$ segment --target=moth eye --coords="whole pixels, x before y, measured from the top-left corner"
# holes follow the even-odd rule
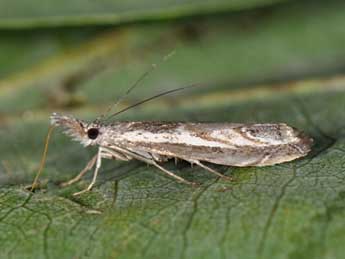
[[[88,137],[91,139],[96,139],[99,134],[99,130],[96,128],[92,128],[88,130],[87,133]]]

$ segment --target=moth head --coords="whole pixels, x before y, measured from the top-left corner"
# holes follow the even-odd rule
[[[97,143],[97,140],[101,134],[101,125],[97,121],[90,123],[73,117],[69,115],[64,115],[53,113],[50,118],[52,125],[63,128],[65,134],[69,136],[74,140],[79,142],[85,146],[94,145]]]

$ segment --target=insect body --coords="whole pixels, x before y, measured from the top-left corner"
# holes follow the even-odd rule
[[[133,159],[141,160],[158,168],[163,172],[183,183],[193,184],[162,167],[160,163],[172,158],[184,160],[202,167],[210,172],[222,177],[226,177],[203,163],[204,162],[230,166],[267,166],[289,161],[305,156],[311,149],[312,139],[305,135],[300,131],[285,124],[245,124],[223,123],[193,123],[171,122],[118,122],[111,124],[104,124],[98,121],[89,123],[71,116],[61,115],[54,113],[51,117],[51,124],[64,128],[66,134],[86,146],[95,145],[99,147],[98,152],[89,162],[85,168],[74,178],[64,185],[68,185],[77,181],[95,165],[94,177],[88,188],[78,194],[90,190],[94,184],[103,158],[110,159],[115,159],[127,161]]]

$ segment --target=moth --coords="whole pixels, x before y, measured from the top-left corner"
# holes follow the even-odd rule
[[[79,174],[61,185],[66,186],[78,181],[90,170],[94,167],[93,179],[86,189],[74,194],[78,195],[91,190],[95,183],[103,159],[108,159],[128,161],[134,159],[153,165],[168,176],[173,178],[180,182],[191,185],[198,185],[177,175],[163,167],[162,163],[170,159],[183,160],[201,167],[213,174],[224,179],[232,179],[205,164],[205,162],[215,164],[240,167],[255,166],[268,166],[290,161],[306,156],[311,149],[313,140],[301,131],[283,123],[248,124],[232,123],[202,123],[145,121],[129,122],[123,121],[107,122],[112,118],[121,113],[159,97],[200,85],[192,85],[166,91],[143,100],[116,112],[105,118],[105,114],[90,122],[78,119],[73,116],[53,113],[50,118],[51,126],[46,139],[45,146],[40,166],[33,183],[29,188],[33,192],[38,184],[38,179],[43,169],[47,153],[50,136],[55,127],[62,128],[64,133],[85,146],[98,146],[98,151]],[[151,69],[145,72],[127,91],[120,99],[108,108],[107,114],[146,77],[157,66],[152,64]]]
[[[52,125],[62,128],[66,134],[86,147],[91,146],[98,146],[98,151],[87,164],[85,168],[75,177],[64,183],[65,186],[77,182],[89,170],[95,167],[92,181],[86,189],[74,194],[77,195],[91,190],[95,183],[103,159],[110,159],[128,161],[134,159],[142,161],[157,168],[164,173],[180,182],[191,185],[195,184],[175,174],[162,166],[162,163],[170,159],[180,159],[199,166],[220,177],[226,178],[226,176],[206,165],[205,162],[222,165],[239,167],[258,166],[269,166],[289,161],[306,156],[311,149],[313,140],[301,131],[283,123],[269,124],[206,123],[172,122],[142,121],[130,122],[118,122],[107,123],[97,120],[90,122],[78,119],[72,116],[53,113],[50,118]]]

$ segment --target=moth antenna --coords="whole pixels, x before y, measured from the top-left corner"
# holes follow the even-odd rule
[[[158,65],[154,63],[152,63],[149,69],[145,72],[136,80],[132,86],[128,88],[126,92],[120,97],[116,100],[114,104],[110,105],[107,109],[105,113],[98,117],[95,121],[100,121],[112,110],[123,100],[129,95],[134,88],[135,88],[150,74],[162,63],[166,61],[173,56],[176,52],[177,51],[173,50],[162,58],[162,59]]]
[[[107,108],[106,112],[97,118],[96,121],[101,120],[112,110],[123,100],[129,95],[131,91],[139,85],[139,83],[143,81],[157,66],[156,64],[151,64],[151,67],[137,79],[133,85],[129,88],[127,90],[123,95],[116,100],[116,102],[111,105]]]
[[[145,103],[163,96],[176,92],[191,88],[200,86],[200,84],[194,84],[190,85],[174,89],[166,91],[148,98],[140,101],[123,109],[119,111],[114,113],[104,120],[106,121],[118,115],[119,114],[124,112],[130,109]]]
[[[36,188],[38,184],[38,180],[43,170],[46,160],[48,149],[50,137],[55,127],[54,125],[51,125],[49,128],[45,141],[45,145],[40,164],[39,169],[31,186],[30,190],[33,192]]]

